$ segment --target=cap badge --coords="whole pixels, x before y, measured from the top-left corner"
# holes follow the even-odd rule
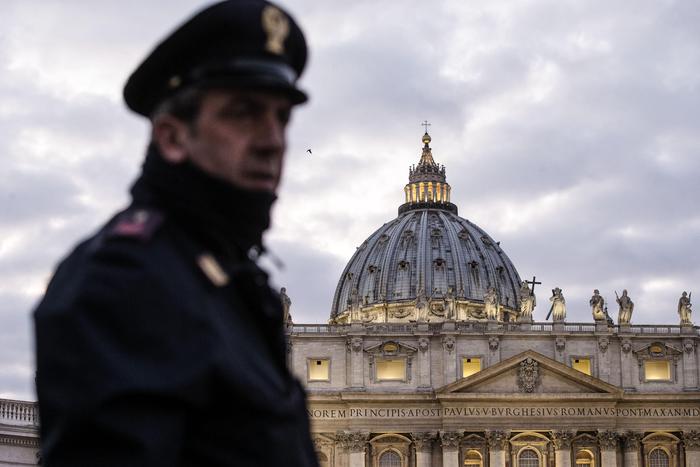
[[[267,36],[267,41],[264,49],[272,53],[280,55],[284,53],[284,41],[289,34],[289,20],[283,12],[274,6],[268,5],[262,10],[262,26]]]

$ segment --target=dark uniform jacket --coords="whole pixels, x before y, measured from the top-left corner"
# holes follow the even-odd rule
[[[144,165],[144,173],[132,189],[133,205],[115,217],[93,237],[83,242],[61,263],[35,313],[39,397],[43,462],[45,466],[317,466],[309,432],[303,389],[286,368],[280,297],[269,288],[266,275],[244,252],[260,242],[262,231],[267,227],[273,196],[240,191],[203,173],[188,164],[169,165],[151,149]]]

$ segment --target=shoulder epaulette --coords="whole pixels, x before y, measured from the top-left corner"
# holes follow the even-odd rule
[[[146,241],[150,239],[162,224],[165,218],[163,213],[154,209],[130,209],[118,215],[112,226],[107,229],[107,238],[121,237],[130,238],[142,241]]]

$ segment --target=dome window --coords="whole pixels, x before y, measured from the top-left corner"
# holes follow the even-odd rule
[[[433,261],[436,270],[437,269],[443,269],[445,265],[446,261],[442,258],[438,258]]]
[[[372,274],[376,273],[379,269],[378,267],[374,265],[370,265],[367,270],[368,270],[369,273]]]
[[[408,269],[410,265],[410,264],[408,261],[402,260],[400,262],[399,260],[398,266],[399,270],[404,271]]]

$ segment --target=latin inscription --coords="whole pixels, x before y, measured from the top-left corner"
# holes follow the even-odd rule
[[[603,407],[461,407],[429,408],[400,408],[385,407],[381,408],[316,409],[308,409],[309,418],[316,419],[378,418],[441,418],[446,417],[469,418],[477,417],[481,418],[498,417],[524,418],[533,417],[598,417],[653,418],[700,417],[700,408],[625,408]]]

